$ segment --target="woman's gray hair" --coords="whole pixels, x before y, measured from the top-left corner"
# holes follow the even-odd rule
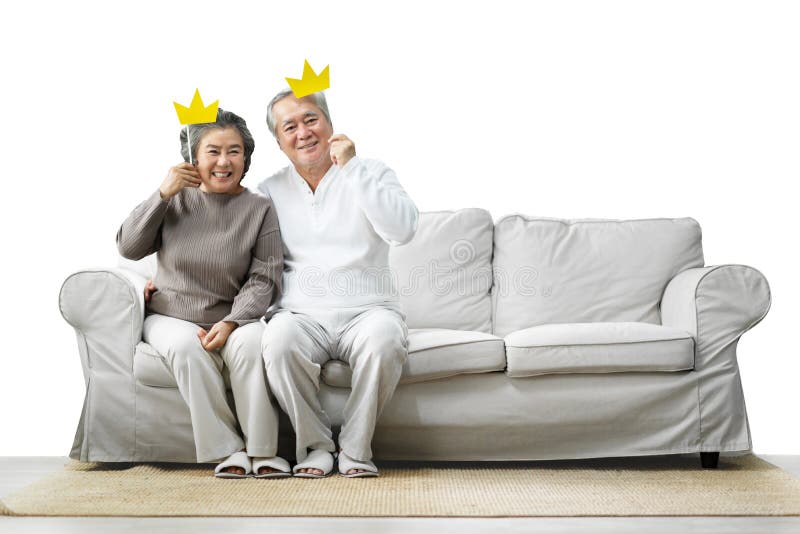
[[[285,88],[273,97],[268,106],[266,121],[270,132],[277,140],[277,133],[273,108],[276,103],[284,98],[293,94],[293,91],[289,88]],[[316,106],[320,109],[330,125],[333,126],[327,104],[326,98],[323,91],[321,91],[308,95],[314,102]]]
[[[187,127],[188,127],[191,138],[191,153],[193,157],[193,162],[197,162],[197,154],[200,142],[206,133],[213,128],[222,129],[230,127],[235,129],[240,135],[244,144],[244,166],[242,175],[242,179],[250,167],[251,159],[255,146],[254,138],[247,127],[245,120],[232,112],[219,108],[216,121],[212,123],[194,124],[183,128],[180,133],[181,150],[181,154],[185,162],[189,162],[189,148],[187,145]]]

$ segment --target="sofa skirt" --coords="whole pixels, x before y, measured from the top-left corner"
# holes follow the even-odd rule
[[[463,375],[428,382],[400,385],[380,418],[373,441],[374,457],[379,460],[418,460],[483,461],[564,459],[687,453],[705,451],[750,451],[751,443],[744,404],[728,407],[723,442],[706,442],[702,436],[698,373],[688,372],[549,375],[525,378],[510,378],[503,372]],[[74,448],[72,457],[86,461],[153,461],[196,462],[189,412],[177,389],[146,386],[136,383],[135,442],[130,444],[128,457],[104,457],[103,453],[92,454],[92,447]],[[322,385],[320,396],[324,407],[336,427],[340,424],[349,389]],[[293,435],[288,419],[281,414],[280,453],[289,459],[293,454]]]

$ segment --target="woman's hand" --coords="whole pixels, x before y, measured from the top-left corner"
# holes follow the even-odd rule
[[[171,167],[166,177],[159,188],[161,199],[166,200],[172,197],[185,187],[199,187],[202,183],[198,172],[194,165],[185,162]]]
[[[220,348],[225,344],[231,332],[238,327],[237,323],[226,321],[220,321],[212,326],[212,328],[208,331],[202,328],[198,329],[198,336],[202,345],[205,350],[210,351]]]
[[[148,279],[145,285],[144,290],[144,299],[145,303],[149,303],[151,298],[154,293],[158,291],[158,290],[154,283],[152,279]]]

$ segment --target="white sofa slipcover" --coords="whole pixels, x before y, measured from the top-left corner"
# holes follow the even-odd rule
[[[685,269],[703,266],[700,226],[691,218],[624,221],[587,219],[581,220],[559,220],[511,215],[497,221],[494,237],[494,334],[501,336],[525,328],[542,324],[627,321],[660,324],[659,303],[665,287],[674,276]]]
[[[447,211],[420,213],[417,234],[412,241],[402,246],[390,248],[390,265],[398,282],[399,298],[409,329],[436,328],[492,333],[492,325],[490,289],[492,284],[493,223],[489,211],[473,208],[453,212]]]
[[[506,373],[513,377],[535,376],[544,374],[561,373],[663,372],[691,370],[694,364],[694,341],[690,334],[683,330],[645,323],[622,322],[618,323],[582,323],[542,325],[514,332],[505,337],[508,364]]]
[[[441,329],[409,329],[408,342],[408,359],[404,367],[400,382],[402,384],[440,379],[461,374],[482,373],[505,370],[506,364],[504,343],[501,338],[481,332]],[[339,360],[331,360],[321,369],[324,382],[335,387],[350,388],[352,373],[350,367]]]
[[[693,219],[659,219],[636,221],[560,220],[513,216],[500,219],[494,229],[484,209],[422,214],[417,236],[406,246],[394,248],[390,257],[409,324],[411,353],[400,385],[378,422],[372,448],[377,459],[466,460],[525,460],[684,453],[750,450],[751,440],[736,356],[737,339],[766,315],[772,299],[766,279],[754,268],[738,265],[704,266],[699,227]],[[65,280],[60,297],[61,314],[75,328],[86,384],[86,398],[70,456],[85,461],[196,461],[188,410],[164,367],[140,340],[144,311],[142,288],[154,265],[152,258],[111,269],[89,269],[72,274]],[[334,425],[339,425],[347,393],[347,370],[332,361],[324,369],[319,398]],[[288,422],[282,419],[283,455],[293,450]],[[403,282],[413,270],[418,289],[410,290]]]

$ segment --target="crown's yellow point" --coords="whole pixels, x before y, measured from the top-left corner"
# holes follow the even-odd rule
[[[329,65],[324,68],[318,76],[314,71],[307,60],[305,59],[302,79],[285,78],[294,94],[298,98],[302,98],[309,95],[330,88],[329,75]]]
[[[216,122],[219,102],[218,100],[206,107],[204,105],[198,89],[196,89],[194,96],[188,108],[176,102],[173,103],[181,125],[211,123]]]

